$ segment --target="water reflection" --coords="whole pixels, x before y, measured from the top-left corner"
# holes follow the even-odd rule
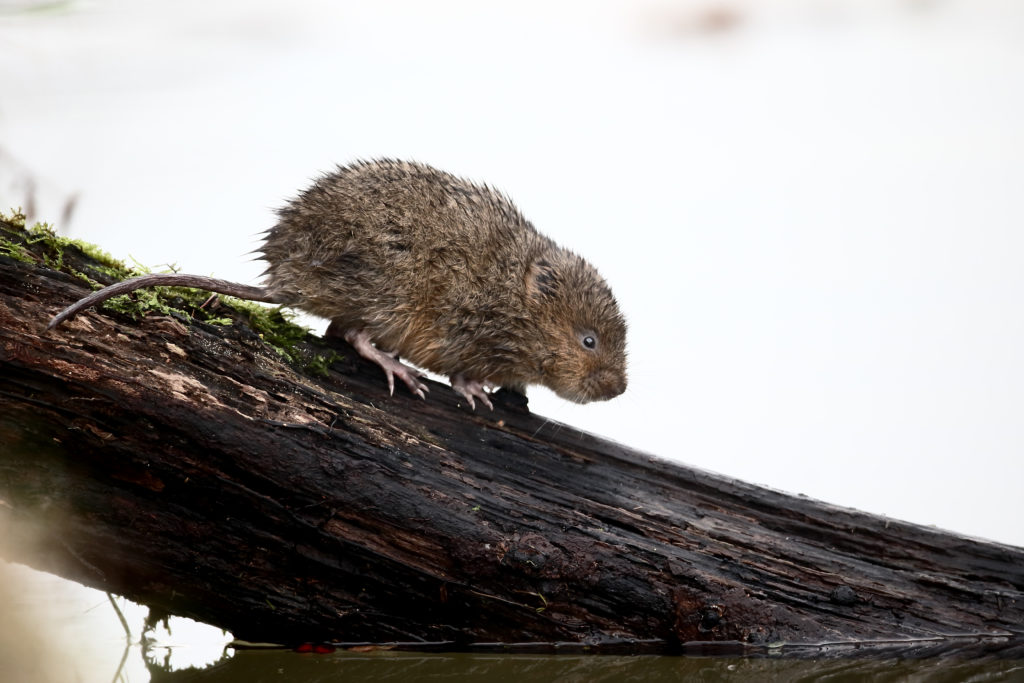
[[[998,644],[969,641],[917,652],[936,656],[925,658],[847,659],[854,653],[822,650],[836,658],[820,659],[704,657],[484,654],[431,654],[389,651],[362,652],[340,651],[326,655],[304,654],[283,650],[236,650],[225,646],[231,635],[208,626],[177,618],[148,631],[142,628],[147,609],[118,598],[116,611],[105,594],[17,564],[0,563],[0,670],[4,681],[150,681],[296,682],[385,680],[418,681],[458,680],[463,681],[518,680],[541,681],[718,681],[763,680],[851,682],[856,681],[903,681],[1024,680],[1023,644],[1007,640],[1002,659],[970,658],[971,648],[988,653]],[[127,636],[116,612],[122,611],[131,634]]]
[[[1004,681],[1024,679],[1024,661],[935,659],[901,660],[839,660],[817,661],[784,659],[690,658],[655,656],[616,656],[429,654],[383,652],[354,654],[343,652],[326,655],[307,655],[281,651],[241,651],[208,669],[168,672],[151,667],[152,683],[179,683],[187,681],[259,683],[263,681],[315,683],[332,681],[401,681],[405,683],[448,681],[516,681],[573,683],[691,681],[704,682],[774,680],[795,682],[824,680],[830,683],[921,680],[950,682],[969,680]]]

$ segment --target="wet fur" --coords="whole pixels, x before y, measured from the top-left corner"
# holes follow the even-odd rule
[[[579,402],[612,398],[626,389],[626,325],[609,287],[590,264],[537,232],[505,195],[422,164],[385,159],[352,164],[328,173],[279,211],[279,223],[268,231],[261,251],[268,265],[263,289],[186,275],[151,276],[143,282],[119,284],[123,291],[154,284],[178,284],[176,279],[192,278],[190,285],[227,293],[248,292],[250,298],[287,304],[327,319],[339,330],[365,330],[378,349],[398,355],[421,368],[441,374],[519,389],[531,384],[544,384],[564,398]],[[60,313],[51,326],[111,296],[103,290]],[[587,349],[582,340],[589,336],[597,343]]]

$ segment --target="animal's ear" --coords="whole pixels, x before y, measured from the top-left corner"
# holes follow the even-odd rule
[[[539,258],[532,263],[527,274],[527,290],[531,297],[536,298],[550,297],[554,295],[558,286],[558,280],[554,266],[545,258]]]

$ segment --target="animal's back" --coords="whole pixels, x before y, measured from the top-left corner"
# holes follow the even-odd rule
[[[532,257],[554,245],[536,232],[504,195],[419,163],[388,160],[355,163],[328,174],[278,212],[281,221],[269,231],[262,251],[268,264],[266,284],[306,311],[338,322],[342,328],[369,328],[380,347],[398,351],[423,367],[445,371],[436,360],[451,357],[452,348],[432,352],[426,340],[447,338],[444,329],[447,318],[460,327],[483,310],[492,315],[519,310],[526,269]]]

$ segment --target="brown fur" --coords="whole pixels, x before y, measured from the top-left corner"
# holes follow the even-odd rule
[[[617,397],[626,388],[625,324],[609,287],[590,264],[537,232],[505,195],[422,164],[390,160],[353,163],[329,173],[279,211],[280,222],[268,232],[261,253],[269,265],[265,273],[265,297],[332,320],[332,328],[365,331],[380,350],[395,353],[422,368],[444,375],[460,376],[489,385],[522,388],[530,384],[544,384],[563,397],[580,403]],[[597,341],[593,349],[583,345],[586,336]]]

